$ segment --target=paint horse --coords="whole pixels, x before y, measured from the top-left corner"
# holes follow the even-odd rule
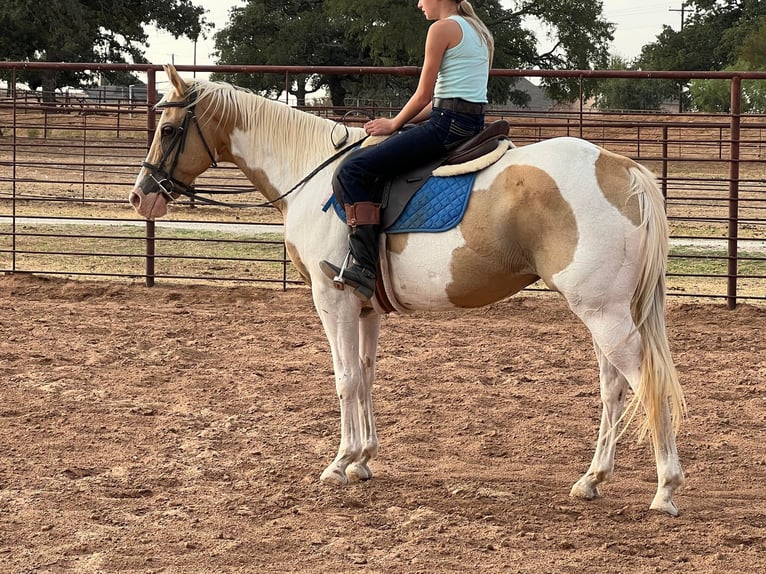
[[[571,495],[589,500],[600,496],[599,485],[612,476],[618,432],[641,410],[641,433],[650,435],[656,458],[658,487],[650,508],[678,515],[673,493],[683,482],[675,438],[686,408],[669,347],[665,321],[665,272],[668,244],[663,198],[650,171],[633,161],[576,138],[558,138],[509,150],[496,163],[478,172],[463,219],[452,229],[435,233],[387,234],[381,239],[386,290],[401,312],[479,307],[501,300],[540,279],[552,290],[559,293],[591,332],[600,371],[600,387],[603,409],[595,453],[587,472],[572,486]],[[362,303],[349,289],[339,290],[320,269],[321,260],[342,261],[348,250],[348,228],[333,212],[321,210],[330,194],[332,175],[339,161],[330,136],[335,123],[226,84],[182,79],[172,66],[164,68],[173,87],[156,106],[163,111],[153,140],[128,201],[148,220],[166,215],[168,203],[180,195],[194,194],[193,180],[216,162],[232,162],[238,166],[262,194],[282,212],[287,253],[311,289],[313,300],[330,344],[340,411],[340,442],[337,456],[321,475],[323,482],[341,485],[372,478],[371,460],[376,457],[378,446],[372,398],[381,310],[377,303]],[[362,128],[348,128],[349,144],[363,140]]]

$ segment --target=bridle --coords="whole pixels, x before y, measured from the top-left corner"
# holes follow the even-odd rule
[[[182,195],[192,199],[207,199],[197,197],[197,191],[193,185],[187,184],[173,177],[180,156],[184,149],[190,124],[194,125],[206,151],[211,161],[210,167],[217,167],[217,163],[200,127],[196,112],[196,91],[191,91],[185,100],[170,102],[161,102],[156,105],[155,109],[176,108],[186,108],[186,112],[180,126],[175,129],[171,139],[167,146],[163,146],[163,153],[157,165],[144,161],[141,165],[149,170],[150,176],[156,185],[159,191],[168,201],[172,201],[177,197],[172,194]],[[155,190],[150,191],[144,190],[144,193],[150,193]],[[213,203],[218,203],[213,200],[209,200]]]
[[[217,163],[200,127],[195,109],[197,93],[192,90],[184,100],[158,103],[155,108],[161,110],[167,108],[187,108],[181,126],[176,128],[168,145],[163,147],[163,153],[158,164],[154,164],[144,161],[141,165],[147,169],[152,180],[156,185],[156,189],[147,189],[141,184],[142,190],[145,194],[160,193],[170,202],[175,200],[178,194],[205,204],[228,207],[270,207],[300,188],[316,174],[352,149],[360,145],[368,136],[347,145],[325,160],[286,192],[274,199],[258,204],[239,204],[223,202],[198,195],[202,190],[176,179],[173,174],[185,145],[190,123],[194,125],[211,161],[210,167],[217,167]],[[233,192],[204,189],[205,194],[243,193],[249,191],[257,191],[253,188]],[[344,139],[335,147],[342,145],[348,136],[347,132]]]

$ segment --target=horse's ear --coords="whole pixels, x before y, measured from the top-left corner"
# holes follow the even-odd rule
[[[183,98],[185,95],[188,87],[186,83],[180,76],[173,65],[169,64],[163,66],[164,70],[168,77],[176,92],[179,97]]]

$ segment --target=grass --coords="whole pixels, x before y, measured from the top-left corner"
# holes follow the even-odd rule
[[[15,239],[15,266],[11,251],[13,244],[10,225],[4,223],[0,228],[0,265],[1,269],[62,274],[74,276],[85,274],[137,277],[145,276],[146,231],[143,226],[127,225],[95,227],[82,225],[25,225],[18,227]],[[213,231],[161,228],[155,235],[155,276],[249,281],[267,278],[280,279],[285,275],[288,281],[299,281],[300,277],[294,267],[287,262],[281,235],[277,233],[260,233],[246,236]]]
[[[725,250],[673,246],[670,250],[667,272],[668,273],[667,288],[670,293],[704,295],[718,295],[727,293],[728,269],[728,256]],[[766,297],[766,253],[762,252],[740,251],[737,272],[737,294],[742,297]]]
[[[73,186],[68,192],[70,198],[66,201],[32,201],[22,200],[16,202],[16,217],[54,217],[91,219],[96,218],[122,220],[141,220],[127,200],[129,190],[127,186],[118,192],[113,192],[110,197],[98,202],[91,200],[78,200],[81,190]],[[165,222],[206,222],[225,223],[282,224],[282,217],[279,211],[272,207],[234,209],[225,207],[207,206],[203,208],[192,207],[187,203],[175,203],[170,205],[168,215],[161,220]],[[0,215],[10,214],[10,207],[0,210]],[[242,201],[241,197],[237,198],[230,201]],[[264,201],[259,195],[256,201]]]

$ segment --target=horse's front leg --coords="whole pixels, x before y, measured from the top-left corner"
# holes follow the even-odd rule
[[[361,317],[360,303],[353,297],[339,297],[329,303],[325,298],[315,296],[315,302],[331,346],[337,393],[340,405],[341,433],[339,449],[334,461],[322,472],[321,480],[326,483],[344,485],[349,482],[347,471],[351,472],[354,478],[365,479],[373,476],[366,462],[377,453],[377,440],[374,420],[372,416],[371,386],[374,376],[375,354],[380,318]]]
[[[373,473],[369,465],[369,461],[377,456],[378,448],[378,443],[372,399],[372,391],[375,377],[377,348],[380,328],[380,315],[372,311],[364,312],[359,322],[360,360],[362,378],[359,390],[360,427],[362,438],[362,452],[360,458],[349,466],[346,470],[346,474],[351,481],[367,480],[373,478]]]

